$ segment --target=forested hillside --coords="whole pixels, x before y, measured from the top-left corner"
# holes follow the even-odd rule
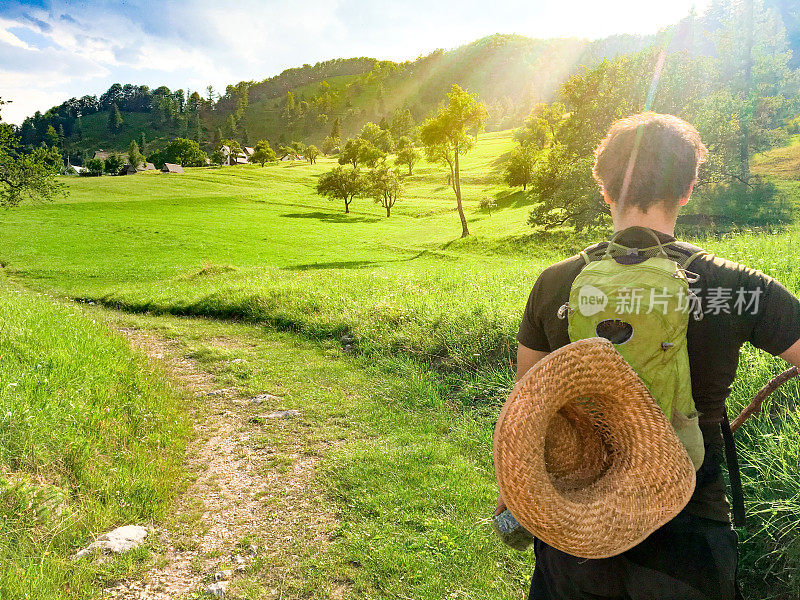
[[[332,131],[342,140],[358,133],[366,122],[382,123],[383,128],[408,129],[428,116],[454,82],[476,94],[489,110],[488,131],[518,127],[536,104],[553,100],[558,86],[570,76],[600,64],[603,59],[634,53],[655,44],[665,47],[672,53],[685,53],[688,58],[713,57],[731,20],[735,2],[715,0],[703,16],[692,15],[652,36],[618,35],[595,41],[572,38],[539,40],[517,35],[493,35],[452,50],[440,50],[403,63],[365,58],[336,59],[290,69],[261,81],[243,81],[221,90],[174,90],[129,84],[115,84],[105,94],[71,99],[54,108],[26,119],[20,129],[22,142],[28,146],[57,145],[76,164],[95,149],[125,150],[132,139],[149,155],[177,136],[197,140],[208,152],[223,139],[234,139],[247,146],[266,138],[275,148],[295,140],[320,145]],[[800,22],[790,0],[765,0],[776,29],[785,30],[797,64],[800,42]]]

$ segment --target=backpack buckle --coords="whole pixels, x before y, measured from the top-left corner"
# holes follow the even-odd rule
[[[575,309],[569,306],[569,303],[566,303],[559,307],[557,313],[557,317],[562,320],[566,318],[568,314],[574,313]]]

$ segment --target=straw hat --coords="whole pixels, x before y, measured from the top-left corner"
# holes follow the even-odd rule
[[[496,477],[507,508],[524,527],[546,543],[569,554],[584,558],[606,558],[627,551],[679,513],[687,504],[695,487],[695,469],[673,428],[637,374],[608,341],[600,337],[576,341],[549,354],[528,371],[516,385],[499,416],[494,435],[494,456]]]

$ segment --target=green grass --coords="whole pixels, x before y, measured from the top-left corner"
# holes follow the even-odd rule
[[[97,590],[97,582],[133,571],[149,556],[145,547],[105,566],[69,559],[74,552],[110,528],[130,524],[151,524],[163,518],[180,477],[181,454],[187,431],[186,421],[178,409],[178,395],[117,335],[76,309],[12,286],[4,278],[0,280],[0,564],[0,597],[42,599],[92,597]]]
[[[437,600],[450,596],[491,600],[518,598],[532,571],[531,556],[506,552],[495,540],[488,519],[496,492],[492,477],[490,416],[461,411],[443,396],[434,376],[409,359],[394,362],[394,374],[344,353],[340,344],[330,341],[316,343],[256,325],[214,320],[141,315],[117,316],[129,327],[151,328],[181,344],[179,352],[193,357],[218,378],[220,386],[237,389],[245,396],[268,392],[282,396],[284,407],[298,409],[302,417],[281,423],[280,427],[263,427],[259,445],[274,452],[276,474],[292,460],[282,454],[300,440],[304,454],[320,457],[316,479],[306,482],[303,493],[310,505],[334,513],[337,519],[325,533],[329,542],[322,549],[306,522],[288,523],[281,551],[256,565],[247,578],[235,582],[235,592],[244,598],[264,598],[264,589],[283,587],[285,597],[329,599],[336,588],[343,585],[354,598],[409,597],[418,600]],[[264,509],[280,513],[282,499]],[[227,341],[222,349],[217,340]]]
[[[785,146],[776,148],[755,156],[752,162],[752,169],[754,173],[762,175],[769,175],[784,180],[796,181],[800,179],[800,135],[794,135],[790,137],[789,144]]]
[[[378,206],[359,198],[346,217],[341,206],[314,195],[315,176],[332,166],[328,158],[320,163],[188,170],[185,176],[154,174],[120,178],[70,179],[71,198],[53,205],[26,207],[0,216],[0,259],[9,273],[35,287],[136,312],[205,316],[262,323],[298,334],[319,344],[340,347],[343,334],[351,336],[361,364],[373,364],[386,378],[423,372],[428,390],[389,388],[384,401],[425,405],[433,396],[466,421],[471,461],[490,460],[492,421],[511,384],[516,330],[530,287],[543,267],[590,243],[590,236],[532,234],[525,222],[529,208],[525,194],[510,191],[499,182],[499,158],[513,146],[509,131],[482,135],[476,148],[464,161],[465,205],[473,237],[459,241],[460,229],[452,195],[440,168],[422,163],[407,180],[409,193],[387,220]],[[452,484],[444,484],[430,503],[413,504],[410,511],[429,525],[420,528],[404,516],[405,488],[438,476],[439,465],[459,464],[460,446],[414,447],[414,435],[434,440],[436,429],[416,417],[393,437],[385,434],[351,452],[357,459],[337,465],[329,474],[343,518],[342,551],[361,564],[372,548],[381,548],[381,560],[360,571],[367,597],[407,593],[397,586],[400,564],[422,572],[411,580],[412,597],[442,597],[435,569],[420,569],[424,549],[442,565],[477,562],[486,547],[467,537],[454,536],[453,527],[481,511]],[[777,394],[773,419],[760,416],[742,430],[742,461],[751,522],[743,549],[742,573],[752,598],[797,597],[800,559],[796,537],[786,528],[798,518],[798,479],[790,468],[800,451],[794,414],[778,408],[797,397],[795,387]],[[752,231],[694,240],[710,250],[766,271],[798,293],[798,229],[794,227],[775,233]],[[782,364],[748,347],[743,351],[742,370],[730,401],[733,414]],[[465,476],[469,486],[483,490],[478,501],[488,515],[493,484],[489,461],[475,474]],[[486,194],[497,198],[498,207],[490,214],[477,208]],[[386,467],[396,463],[403,474],[396,481]],[[451,513],[435,508],[452,498]],[[480,592],[491,598],[489,577]],[[800,195],[793,182],[785,182],[790,193]],[[438,555],[428,547],[451,548]]]

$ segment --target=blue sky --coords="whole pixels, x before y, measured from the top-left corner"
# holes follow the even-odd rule
[[[710,0],[664,0],[656,3],[639,0],[509,0],[436,0],[407,0],[396,2],[357,0],[218,0],[214,2],[205,0],[33,1],[0,0],[0,97],[14,102],[2,109],[3,120],[18,123],[37,110],[44,110],[73,96],[102,93],[114,82],[203,90],[209,84],[219,89],[242,80],[260,80],[292,67],[338,57],[365,56],[396,60],[412,59],[438,48],[451,48],[493,33],[516,33],[532,37],[601,37],[614,33],[651,33],[685,16],[693,5],[701,13]]]

